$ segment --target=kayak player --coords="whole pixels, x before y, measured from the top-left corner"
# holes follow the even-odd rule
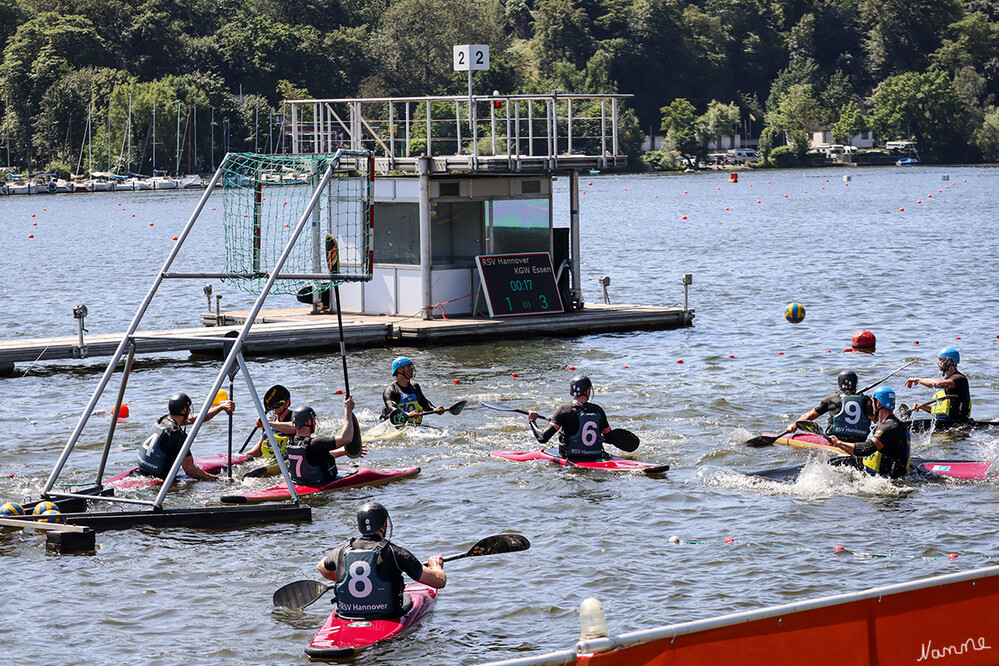
[[[818,405],[799,417],[798,421],[814,421],[824,414],[829,414],[829,423],[825,431],[826,436],[835,436],[843,441],[857,443],[866,441],[870,430],[871,422],[869,415],[873,414],[871,399],[864,395],[856,393],[858,378],[853,370],[844,370],[838,374],[838,391],[822,400]],[[792,423],[785,431],[788,435],[798,429],[796,423]]]
[[[601,407],[589,401],[592,391],[592,383],[587,376],[575,376],[570,383],[570,393],[572,401],[557,408],[550,421],[548,428],[543,431],[535,424],[540,415],[533,410],[528,413],[531,429],[539,443],[547,443],[557,431],[560,439],[559,456],[574,461],[597,460],[607,457],[601,444],[608,440],[611,430],[605,412]]]
[[[961,359],[958,350],[951,348],[944,348],[938,353],[937,365],[943,376],[943,379],[913,377],[906,380],[906,387],[911,388],[917,385],[938,389],[930,402],[921,405],[917,403],[912,406],[912,411],[923,410],[940,419],[957,419],[966,420],[970,419],[971,399],[968,378],[956,368]]]
[[[343,428],[337,437],[314,436],[317,418],[314,410],[310,407],[299,407],[291,412],[292,423],[271,422],[272,428],[293,434],[287,447],[289,469],[294,483],[306,485],[316,485],[332,481],[337,478],[337,465],[335,459],[347,455],[345,446],[351,442],[353,437],[353,424],[352,413],[354,402],[352,396],[345,396],[344,401],[345,414]],[[367,455],[366,447],[362,446],[360,456]]]
[[[168,403],[168,414],[159,418],[146,438],[140,445],[138,453],[139,472],[145,475],[165,479],[180,452],[187,437],[186,426],[195,422],[197,417],[191,416],[192,401],[189,396],[183,393],[179,393],[170,397]],[[189,450],[182,461],[183,471],[191,478],[209,481],[232,481],[227,477],[214,475],[203,470],[195,464],[193,456]],[[234,401],[226,400],[212,406],[208,411],[205,420],[210,420],[223,411],[231,415],[235,408]]]
[[[269,422],[291,423],[291,402],[290,395],[282,385],[274,385],[266,392],[264,398],[264,408],[270,412]],[[250,458],[274,457],[275,454],[265,433],[256,445],[246,453]],[[275,430],[275,437],[281,455],[286,455],[286,449],[289,438],[288,434]],[[257,429],[264,428],[259,416],[255,423]]]
[[[872,474],[890,478],[900,478],[908,473],[910,454],[910,442],[908,426],[893,413],[896,402],[895,392],[887,387],[880,387],[875,392],[872,400],[876,425],[870,437],[862,443],[851,443],[843,441],[834,435],[829,438],[833,445],[850,455],[862,457],[862,465],[864,470]]]
[[[384,389],[383,394],[384,407],[381,416],[382,421],[388,419],[400,411],[411,417],[422,412],[433,412],[437,414],[444,414],[444,407],[435,407],[424,395],[419,385],[411,380],[415,375],[415,367],[411,359],[401,355],[392,362],[393,382]],[[422,421],[422,415],[411,419],[418,426]]]
[[[359,509],[356,520],[362,537],[352,539],[328,553],[316,566],[323,578],[333,581],[337,606],[337,616],[352,619],[382,619],[397,618],[406,613],[408,604],[404,594],[405,584],[403,574],[421,583],[437,589],[445,587],[446,581],[442,555],[433,555],[425,566],[409,551],[392,543],[385,534],[391,535],[391,522],[387,511],[380,503],[368,502]]]

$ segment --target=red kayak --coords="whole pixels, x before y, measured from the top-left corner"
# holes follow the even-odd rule
[[[130,471],[124,472],[108,479],[103,483],[117,488],[128,489],[138,489],[152,487],[162,484],[164,480],[141,473],[140,468],[136,467]],[[194,458],[195,464],[203,470],[211,474],[216,474],[228,467],[228,457],[225,453],[214,456],[203,456]],[[249,456],[233,454],[232,459],[233,465],[253,460]]]
[[[651,475],[662,474],[669,470],[669,465],[659,465],[652,463],[630,460],[611,455],[601,460],[593,461],[572,461],[558,455],[557,449],[550,449],[525,452],[499,450],[491,452],[492,456],[514,461],[546,460],[567,467],[613,471],[641,472]]]
[[[432,609],[435,603],[438,590],[419,583],[410,583],[404,588],[413,606],[401,617],[387,620],[351,620],[337,617],[335,609],[304,651],[312,660],[343,659],[353,657],[361,651],[380,642],[400,635],[413,629]]]
[[[819,434],[804,432],[796,432],[789,437],[782,435],[778,436],[774,443],[778,445],[785,445],[794,448],[823,449],[838,454],[844,454],[843,451],[833,446],[827,438]],[[768,433],[764,436],[774,436]]]
[[[397,480],[414,477],[420,473],[420,467],[397,469],[377,470],[365,467],[358,467],[355,471],[339,476],[334,480],[320,484],[308,485],[295,484],[295,491],[300,496],[307,495],[330,490],[360,486],[378,486]],[[233,495],[221,496],[220,501],[224,504],[254,504],[271,501],[281,501],[288,500],[291,496],[286,484],[282,483],[267,489],[248,493],[244,495]]]

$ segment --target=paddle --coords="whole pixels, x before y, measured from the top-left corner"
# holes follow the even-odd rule
[[[341,307],[341,303],[338,283],[334,283],[334,290],[336,303],[340,348],[345,385],[344,392],[347,397],[351,395],[350,391],[342,321]],[[361,456],[362,452],[362,443],[360,427],[356,417],[352,412],[351,416],[353,429],[352,430],[353,436],[351,441],[345,447],[345,451],[349,457],[354,458]],[[330,264],[330,272],[334,274],[334,266]],[[337,268],[339,263],[337,258]]]
[[[744,445],[754,448],[764,447],[774,445],[776,440],[790,435],[786,431],[777,435],[761,435],[750,439],[744,442]],[[815,434],[824,435],[820,426],[812,421],[798,420],[795,424],[798,429]]]
[[[606,442],[625,452],[634,452],[640,446],[640,439],[633,433],[625,429],[612,429],[605,438]],[[501,411],[513,412],[528,415],[527,411],[498,404],[480,401],[481,405],[490,409]]]
[[[408,421],[423,416],[436,414],[438,412],[432,411],[419,412],[412,415],[406,414],[402,409],[395,409],[390,414],[388,419],[396,428],[400,429],[404,427]],[[444,411],[454,415],[459,415],[467,403],[466,399],[455,403]]]
[[[300,580],[288,584],[278,589],[273,596],[273,605],[299,609],[303,609],[315,602],[335,586],[309,580]],[[484,538],[474,545],[466,552],[447,556],[442,559],[447,562],[469,557],[497,554],[527,550],[530,546],[529,540],[524,536],[517,534],[501,534]]]
[[[866,387],[857,392],[858,394],[862,394],[876,387],[889,379],[894,376],[899,372],[904,369],[912,365],[918,361],[914,360],[901,366],[894,371],[890,374],[882,379]]]
[[[255,427],[248,436],[239,450],[238,453],[242,454],[249,444],[253,438],[256,432],[261,428]]]

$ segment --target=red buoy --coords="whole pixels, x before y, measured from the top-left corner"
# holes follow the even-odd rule
[[[738,174],[736,173],[730,173],[729,181],[727,182],[733,183],[737,183],[738,181]]]
[[[130,411],[127,405],[123,403],[116,414],[116,418],[126,419],[129,418]]]
[[[871,331],[865,330],[860,330],[853,334],[851,341],[853,351],[871,352],[875,351],[876,343],[876,336]]]

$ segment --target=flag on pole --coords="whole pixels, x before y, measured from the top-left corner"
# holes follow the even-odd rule
[[[749,117],[752,121],[756,121],[757,120],[755,116],[751,113],[750,112]]]

